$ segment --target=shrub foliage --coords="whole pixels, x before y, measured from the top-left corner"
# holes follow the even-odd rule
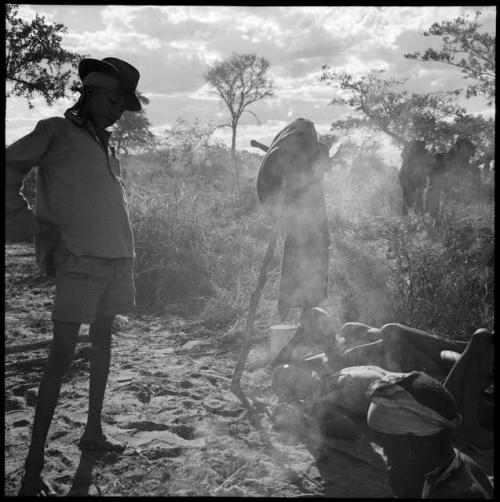
[[[323,306],[330,311],[337,327],[348,320],[369,323],[398,322],[452,338],[466,338],[480,327],[493,328],[494,315],[493,200],[451,202],[444,208],[439,229],[423,218],[414,214],[401,218],[401,195],[397,179],[397,166],[386,163],[377,148],[365,147],[334,161],[331,170],[325,174],[324,185],[331,237],[329,298]],[[173,136],[155,151],[128,156],[123,163],[131,219],[136,243],[136,268],[137,308],[140,313],[200,316],[206,321],[225,329],[243,326],[250,296],[254,289],[273,223],[264,214],[256,200],[255,181],[262,156],[240,152],[237,158],[243,174],[240,206],[235,205],[230,151],[222,145],[198,140],[204,132],[180,123]],[[278,246],[259,308],[256,326],[267,327],[275,314],[282,248]],[[25,181],[24,194],[34,204],[35,169]],[[382,294],[388,296],[392,304],[386,312],[378,312]],[[374,299],[370,309],[365,303]]]

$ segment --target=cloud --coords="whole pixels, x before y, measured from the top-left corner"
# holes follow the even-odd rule
[[[62,22],[68,29],[61,43],[67,49],[98,58],[114,55],[134,64],[141,72],[139,90],[152,100],[146,111],[154,127],[174,123],[179,115],[189,120],[225,120],[227,112],[217,95],[206,85],[203,75],[214,60],[226,58],[233,53],[254,53],[269,60],[271,65],[267,75],[274,80],[275,96],[254,104],[251,108],[263,122],[260,130],[269,129],[271,138],[291,117],[304,116],[325,125],[345,116],[346,109],[327,105],[336,91],[319,80],[322,65],[326,64],[338,71],[346,71],[358,76],[373,68],[387,70],[387,76],[409,77],[412,90],[422,92],[465,86],[461,73],[445,64],[413,61],[404,58],[405,53],[423,50],[438,42],[432,37],[424,37],[423,32],[435,22],[453,19],[465,13],[473,13],[477,8],[460,6],[341,7],[317,6],[223,6],[177,5],[20,5],[20,12],[27,21],[39,12],[51,22]],[[9,100],[7,130],[9,136],[18,127],[24,127],[29,117],[33,120],[60,113],[68,106],[63,102],[50,109],[41,104],[27,115],[21,100]],[[486,30],[495,33],[496,7],[480,7],[484,14],[481,18]],[[242,128],[257,128],[254,118],[247,114],[242,119]],[[477,109],[486,109],[477,101],[469,101],[468,105]]]

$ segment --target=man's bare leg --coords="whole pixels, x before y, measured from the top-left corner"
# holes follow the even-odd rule
[[[271,366],[274,368],[282,364],[290,362],[292,359],[292,354],[295,349],[305,340],[306,332],[302,326],[299,326],[296,331],[292,338],[284,345],[277,355],[271,362]]]
[[[111,332],[114,316],[98,316],[95,321],[91,325],[89,331],[91,342],[90,370],[89,401],[88,417],[86,427],[81,439],[80,446],[85,447],[100,449],[120,451],[124,451],[124,446],[108,437],[105,436],[102,430],[102,423],[101,418],[103,402],[109,373],[111,354],[111,343],[112,337]]]
[[[25,464],[25,473],[21,483],[20,495],[34,495],[47,494],[49,488],[41,478],[44,462],[44,452],[47,435],[52,420],[59,395],[63,378],[70,367],[79,332],[80,324],[74,323],[55,321],[53,328],[53,341],[50,349],[47,363],[40,384],[38,393],[31,439],[28,455]]]
[[[388,359],[401,369],[398,371],[404,371],[421,370],[440,380],[445,378],[449,369],[446,364],[441,358],[441,351],[447,350],[455,351],[460,353],[464,351],[468,343],[465,342],[450,340],[420,330],[396,323],[385,324],[380,330],[384,341],[384,346]]]
[[[346,347],[353,347],[376,341],[381,338],[380,329],[372,327],[363,323],[357,322],[349,322],[342,325],[338,335],[339,339],[344,339],[344,343]]]
[[[492,383],[492,372],[494,361],[494,335],[483,328],[473,334],[465,350],[452,368],[444,383],[448,391],[454,396],[462,417],[462,423],[456,430],[456,435],[481,448],[493,449],[493,435],[479,423],[479,414],[481,406],[482,392],[486,386]]]

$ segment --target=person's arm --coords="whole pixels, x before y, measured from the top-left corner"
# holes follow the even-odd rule
[[[269,151],[269,147],[264,144],[252,139],[250,142],[251,146],[254,147],[258,148],[265,152]]]
[[[39,226],[31,207],[21,192],[24,178],[34,166],[38,166],[43,155],[46,151],[50,143],[52,135],[51,129],[45,121],[40,121],[32,132],[16,141],[6,148],[5,179],[6,241],[21,241],[33,236],[39,231]]]

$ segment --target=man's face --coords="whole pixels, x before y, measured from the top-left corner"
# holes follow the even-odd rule
[[[121,117],[126,108],[127,100],[125,96],[119,92],[101,88],[94,88],[92,94],[90,106],[90,114],[95,125],[99,128],[105,129],[118,121]]]

